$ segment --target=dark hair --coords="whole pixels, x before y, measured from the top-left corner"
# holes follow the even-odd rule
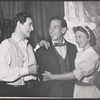
[[[30,18],[29,17],[31,18],[31,14],[28,12],[21,12],[17,14],[16,14],[12,21],[12,31],[14,32],[18,21],[20,21],[20,23],[24,24],[26,22],[26,18]]]
[[[89,40],[91,46],[95,46],[96,44],[96,40],[95,36],[93,32],[88,26],[83,26],[85,27],[81,26],[76,26],[78,27],[73,27],[74,32],[76,33],[76,31],[80,31],[84,33],[87,37],[88,38],[90,38],[90,42]]]
[[[65,19],[55,16],[51,18],[50,22],[53,20],[60,20],[61,21],[61,25],[63,29],[65,26],[67,30],[67,23]]]

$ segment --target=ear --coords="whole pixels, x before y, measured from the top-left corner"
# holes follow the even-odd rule
[[[87,38],[90,42],[90,38],[91,37]]]
[[[17,23],[17,26],[20,30],[21,25],[22,27],[22,22],[21,24],[19,20]]]
[[[18,26],[21,25],[20,21],[18,21],[17,24]]]
[[[65,26],[63,29],[62,27],[62,32],[63,34],[66,33],[67,30]]]

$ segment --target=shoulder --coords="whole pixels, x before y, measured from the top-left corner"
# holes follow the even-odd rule
[[[40,48],[36,50],[36,54],[42,54],[46,53],[48,49],[47,49],[44,47],[40,47]]]
[[[71,49],[76,51],[77,53],[77,48],[75,44],[69,43],[71,42],[66,41],[67,44],[70,49],[71,47]]]
[[[27,44],[29,48],[33,49],[33,48],[29,42],[28,44]]]
[[[68,45],[72,47],[76,47],[75,44],[69,43],[71,42],[66,41]]]
[[[82,57],[83,59],[94,60],[98,60],[99,58],[99,54],[91,47],[92,48],[88,49],[89,50],[82,53]],[[79,52],[78,56],[80,54]]]
[[[0,53],[4,53],[4,54],[9,51],[9,47],[10,47],[8,39],[6,39],[2,41],[0,45]]]
[[[93,49],[92,48],[89,54],[90,57],[88,58],[93,59],[99,59],[100,57],[98,53]]]
[[[9,42],[8,39],[6,39],[2,41],[0,45],[0,46],[4,47],[8,47],[9,46]]]

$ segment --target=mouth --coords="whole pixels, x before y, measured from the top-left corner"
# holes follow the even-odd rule
[[[53,37],[57,34],[52,34],[49,36]]]
[[[76,44],[81,45],[81,43],[78,43]]]
[[[31,32],[28,32],[27,35],[30,36]]]
[[[30,34],[32,31],[29,31]]]

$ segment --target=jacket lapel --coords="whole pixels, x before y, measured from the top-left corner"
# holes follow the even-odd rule
[[[67,53],[70,57],[71,61],[73,57],[73,52],[72,48],[71,48],[69,43],[65,40],[67,48]]]
[[[71,63],[70,70],[71,72],[74,68],[74,59],[75,61],[74,56],[74,52],[75,52],[70,44],[66,41],[67,43],[67,47],[68,45],[67,49],[67,53],[69,56],[70,61]]]
[[[52,65],[52,66],[57,73],[60,72],[61,74],[61,71],[58,60],[57,59],[54,46],[51,44],[50,48],[49,48],[47,53],[47,57],[51,63]]]

